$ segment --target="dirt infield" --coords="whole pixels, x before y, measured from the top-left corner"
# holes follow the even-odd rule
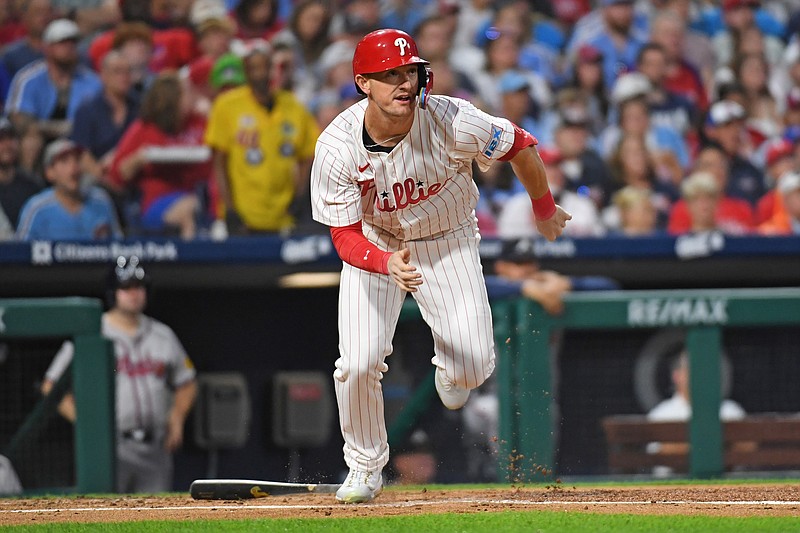
[[[560,485],[547,488],[510,487],[502,489],[440,490],[390,488],[371,504],[361,505],[336,504],[332,495],[308,495],[284,497],[272,497],[243,501],[198,501],[183,495],[164,497],[144,497],[0,499],[0,526],[19,524],[36,524],[60,522],[108,522],[117,521],[218,519],[381,516],[433,513],[465,513],[510,510],[562,510],[578,512],[642,514],[700,514],[720,516],[800,516],[800,483],[793,485],[767,484],[729,485],[690,485],[654,487],[596,488],[578,488]]]

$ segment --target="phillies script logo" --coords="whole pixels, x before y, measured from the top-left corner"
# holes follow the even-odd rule
[[[410,205],[414,205],[428,199],[432,196],[437,194],[443,187],[445,183],[435,183],[426,188],[424,182],[420,180],[415,182],[413,178],[409,177],[402,183],[394,183],[391,188],[391,193],[388,191],[381,192],[376,198],[376,206],[378,210],[385,212],[393,212],[397,210],[402,210]],[[361,197],[366,196],[374,186],[374,180],[371,180],[358,182],[361,189]],[[394,205],[391,205],[390,196],[394,201]]]

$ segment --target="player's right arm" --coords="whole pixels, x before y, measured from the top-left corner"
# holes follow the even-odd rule
[[[341,260],[355,267],[369,272],[387,275],[404,291],[414,292],[421,281],[421,277],[414,266],[410,264],[410,252],[407,248],[396,252],[390,252],[379,248],[367,239],[362,230],[363,209],[361,188],[352,178],[342,156],[345,147],[326,130],[318,140],[311,172],[311,190],[312,212],[314,220],[329,226],[334,246]]]
[[[410,250],[406,248],[396,252],[390,252],[381,250],[363,235],[360,221],[346,227],[331,227],[330,231],[334,246],[340,258],[350,265],[370,272],[389,275],[396,284],[403,290],[409,292],[415,292],[417,287],[422,283],[421,276],[410,262]]]

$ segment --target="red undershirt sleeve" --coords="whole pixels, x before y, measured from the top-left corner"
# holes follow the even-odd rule
[[[498,159],[501,161],[509,161],[521,150],[527,147],[538,145],[538,140],[527,131],[512,123],[514,127],[514,142],[510,150],[503,156]]]
[[[334,247],[342,260],[353,266],[373,273],[388,274],[388,261],[392,253],[380,249],[368,240],[364,235],[362,229],[362,224],[360,221],[351,225],[342,227],[331,227],[330,231]]]

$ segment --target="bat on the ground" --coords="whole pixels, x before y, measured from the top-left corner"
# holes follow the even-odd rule
[[[236,500],[258,498],[273,496],[303,494],[331,494],[336,492],[340,486],[339,484],[318,484],[292,483],[272,481],[237,479],[200,479],[192,482],[190,489],[190,494],[192,498],[200,500]]]

